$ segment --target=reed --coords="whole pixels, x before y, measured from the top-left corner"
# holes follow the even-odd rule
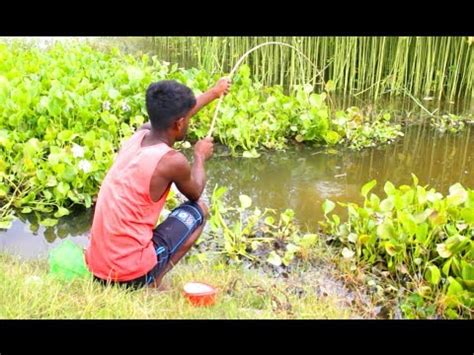
[[[298,54],[290,48],[281,46],[267,46],[249,56],[244,63],[249,65],[254,76],[265,85],[281,85],[285,88],[313,80],[319,75],[315,68],[323,68],[323,81],[335,80],[337,94],[356,95],[362,92],[371,98],[377,98],[383,95],[393,95],[405,96],[407,92],[419,98],[430,96],[436,99],[445,99],[450,101],[469,100],[474,96],[474,59],[472,38],[461,37],[273,37],[153,37],[154,50],[160,58],[186,66],[197,66],[211,72],[229,72],[243,53],[256,46],[265,42],[284,42],[296,48],[310,58],[314,66],[298,60]]]

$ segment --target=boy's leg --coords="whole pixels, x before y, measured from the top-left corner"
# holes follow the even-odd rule
[[[179,261],[189,250],[201,234],[204,228],[204,224],[195,230],[182,246],[178,248],[175,254],[171,256],[171,257],[163,271],[155,278],[153,284],[150,286],[154,287],[158,287],[161,283],[162,280],[166,273],[172,269]]]
[[[204,202],[200,200],[195,203],[200,207],[199,215],[200,213],[202,220],[199,226],[186,237],[181,239],[179,245],[174,245],[174,240],[175,236],[166,235],[166,231],[155,240],[158,247],[162,244],[166,244],[166,252],[169,252],[168,259],[165,265],[156,276],[150,286],[155,287],[159,286],[165,274],[175,266],[194,244],[201,234],[204,228],[208,215],[208,209]],[[181,223],[181,228],[185,224]],[[175,223],[180,223],[179,221],[175,221]]]

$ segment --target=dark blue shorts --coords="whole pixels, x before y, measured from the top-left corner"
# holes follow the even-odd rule
[[[177,251],[186,241],[195,230],[203,223],[204,215],[200,206],[196,202],[187,201],[173,210],[167,218],[167,219],[157,226],[153,233],[153,241],[157,257],[157,264],[146,276],[146,284],[152,283],[162,272],[173,256]]]
[[[190,236],[204,221],[204,214],[200,206],[196,202],[187,201],[174,209],[164,221],[153,230],[153,235],[152,239],[157,257],[157,263],[147,274],[133,280],[122,282],[114,282],[118,284],[130,286],[134,288],[142,287],[151,284],[155,279],[159,277],[177,251],[186,241]],[[105,280],[95,279],[101,282],[105,282]]]

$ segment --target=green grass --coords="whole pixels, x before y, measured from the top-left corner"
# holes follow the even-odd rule
[[[14,256],[0,255],[0,318],[5,319],[144,319],[228,319],[310,318],[318,319],[355,317],[350,309],[343,308],[339,300],[331,296],[317,298],[311,284],[305,283],[296,284],[287,280],[271,278],[253,271],[217,264],[185,263],[178,265],[164,278],[164,284],[170,289],[161,292],[153,289],[146,289],[132,291],[117,287],[105,287],[89,279],[79,279],[66,283],[51,277],[48,273],[48,265],[46,261],[24,261]],[[207,282],[219,288],[219,298],[213,307],[192,307],[181,294],[182,286],[190,280]],[[303,297],[291,292],[295,287],[304,291]]]

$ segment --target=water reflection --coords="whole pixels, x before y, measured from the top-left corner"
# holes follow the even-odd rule
[[[458,134],[439,134],[425,124],[405,128],[405,137],[394,144],[358,152],[299,146],[280,152],[264,153],[259,159],[232,158],[225,155],[225,148],[216,149],[216,156],[207,163],[208,185],[206,193],[208,199],[215,185],[228,186],[227,201],[232,204],[239,204],[239,194],[247,194],[253,199],[253,206],[273,208],[282,211],[287,208],[293,209],[298,223],[311,229],[317,228],[317,221],[323,218],[321,203],[326,199],[344,202],[354,201],[361,203],[360,189],[363,184],[372,179],[377,179],[378,184],[373,191],[384,196],[383,185],[388,179],[397,185],[411,183],[411,172],[418,176],[421,185],[428,184],[446,195],[450,185],[460,181],[466,187],[474,188],[474,133],[469,125],[465,131]],[[46,229],[37,224],[37,219],[34,215],[22,216],[9,231],[0,232],[0,249],[9,252],[14,251],[26,257],[41,256],[61,239],[72,238],[77,243],[85,246],[92,219],[92,210],[63,217],[55,227]]]

